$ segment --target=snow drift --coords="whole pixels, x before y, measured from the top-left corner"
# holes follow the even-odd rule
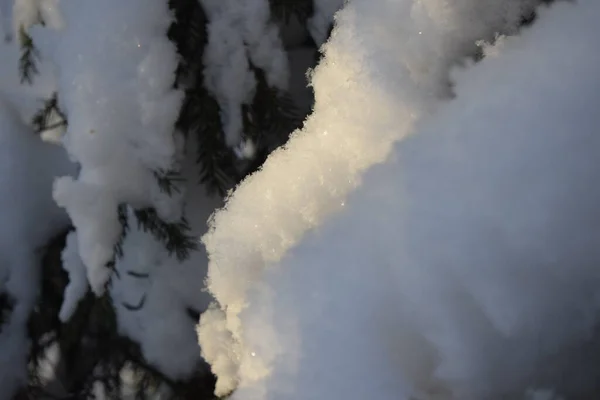
[[[597,155],[600,148],[600,54],[598,50],[600,3],[592,0],[556,4],[551,10],[542,9],[535,25],[516,34],[514,25],[532,3],[515,1],[381,1],[353,0],[337,17],[338,26],[326,48],[325,62],[315,71],[316,111],[285,149],[272,155],[263,170],[246,180],[212,219],[212,228],[204,238],[210,257],[208,287],[219,302],[202,317],[198,330],[203,352],[219,379],[216,393],[223,394],[235,389],[232,399],[445,399],[552,398],[548,391],[529,392],[529,388],[549,387],[565,397],[589,396],[596,379],[597,346],[593,335],[599,321],[600,229]],[[496,42],[483,47],[484,59],[478,64],[452,68],[482,39]],[[494,38],[502,31],[515,36]]]

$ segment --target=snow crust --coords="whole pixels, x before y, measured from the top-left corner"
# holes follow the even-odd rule
[[[233,392],[231,399],[449,399],[552,398],[589,395],[597,378],[597,344],[593,337],[598,324],[600,251],[596,241],[600,231],[597,153],[599,149],[600,59],[597,42],[600,4],[593,0],[557,4],[550,10],[543,9],[532,27],[516,33],[515,24],[535,3],[526,1],[479,1],[407,0],[383,1],[351,0],[336,17],[336,28],[313,78],[316,96],[315,112],[285,148],[272,154],[263,169],[240,185],[212,220],[210,232],[202,238],[210,255],[208,286],[218,302],[202,316],[198,329],[202,353],[218,377],[216,394]],[[476,53],[476,42],[483,46],[484,60],[474,65],[465,57]]]

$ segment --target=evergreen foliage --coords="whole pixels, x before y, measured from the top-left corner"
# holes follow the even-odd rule
[[[19,31],[19,37],[21,45],[21,56],[19,66],[21,77],[21,83],[26,83],[30,84],[33,83],[33,77],[39,72],[36,65],[36,59],[39,59],[39,54],[34,45],[31,37],[23,26]]]
[[[312,0],[296,0],[292,1],[286,0],[269,0],[272,15],[274,16],[284,23],[290,22],[290,19],[294,17],[304,24],[313,15],[314,5]]]
[[[95,382],[102,382],[108,399],[119,399],[123,368],[127,366],[134,375],[137,383],[136,399],[148,398],[166,384],[170,389],[174,398],[212,398],[214,377],[205,374],[199,365],[198,372],[185,382],[175,382],[145,360],[138,344],[118,333],[116,316],[108,290],[101,298],[88,292],[69,321],[63,323],[58,317],[69,277],[62,267],[61,255],[68,230],[55,237],[44,250],[38,302],[29,319],[28,332],[31,342],[29,358],[30,378],[28,386],[16,396],[20,399],[36,399],[55,396],[45,389],[45,383],[38,373],[51,348],[58,345],[62,357],[57,369],[59,380],[68,394],[64,399],[92,399]],[[199,0],[168,0],[174,19],[166,35],[175,44],[180,57],[173,85],[184,91],[185,96],[175,128],[195,145],[198,181],[208,192],[223,196],[247,175],[260,167],[270,152],[286,142],[290,133],[301,126],[304,116],[289,94],[268,86],[263,70],[252,65],[257,84],[254,100],[243,108],[243,139],[252,141],[256,151],[252,160],[241,159],[225,142],[219,105],[204,85],[204,52],[207,42],[207,17]],[[164,222],[153,208],[133,209],[130,205],[120,204],[117,211],[122,230],[114,249],[115,259],[124,256],[123,244],[132,223],[152,234],[178,261],[183,261],[198,247],[198,239],[191,235],[189,225],[185,218],[175,222]],[[269,0],[272,16],[285,25],[293,18],[305,25],[315,9],[312,0]],[[33,117],[31,123],[37,133],[68,126],[68,116],[60,109],[58,93],[53,93]],[[21,53],[19,68],[22,83],[31,84],[38,71],[37,64],[40,56],[31,37],[25,28],[21,27],[19,34]],[[153,171],[158,186],[169,195],[178,194],[184,181],[180,170]],[[14,307],[14,302],[8,293],[0,292],[0,330]],[[130,303],[122,303],[123,307],[133,313],[145,307],[146,294]],[[125,272],[130,278],[149,279],[149,275],[130,270]],[[198,310],[188,309],[189,318],[197,321],[199,314]],[[523,25],[529,25],[536,17],[534,13],[523,19]],[[121,279],[112,260],[109,265],[113,270],[113,279]],[[482,56],[476,53],[475,60]]]
[[[67,126],[67,121],[66,117],[60,109],[58,103],[58,96],[55,91],[50,98],[44,101],[44,106],[32,117],[32,124],[35,132],[41,134],[42,132]]]
[[[65,323],[58,318],[69,276],[62,268],[61,254],[69,230],[57,235],[44,250],[38,302],[28,321],[28,332],[31,343],[29,358],[30,374],[28,386],[18,393],[17,399],[57,398],[47,387],[47,382],[38,374],[52,347],[58,347],[61,357],[56,373],[66,395],[60,399],[92,399],[95,382],[102,382],[107,399],[120,399],[121,373],[126,365],[134,375],[137,385],[136,399],[146,399],[167,384],[174,399],[213,398],[214,378],[198,365],[198,372],[184,382],[175,382],[145,360],[138,344],[119,334],[113,304],[108,291],[101,297],[94,296],[89,290],[72,317]],[[244,140],[251,140],[256,150],[251,161],[236,156],[236,151],[225,144],[220,108],[217,102],[204,86],[204,49],[207,43],[206,16],[199,0],[168,0],[175,19],[167,33],[169,39],[175,44],[180,57],[173,85],[184,91],[185,96],[174,131],[179,131],[196,146],[197,174],[199,183],[210,193],[223,196],[248,174],[260,167],[270,152],[286,142],[290,133],[301,126],[304,116],[289,94],[268,86],[263,71],[252,66],[257,80],[255,96],[250,105],[243,106]],[[122,204],[117,209],[122,231],[114,250],[114,259],[108,265],[114,271],[110,282],[121,278],[114,267],[116,259],[123,256],[123,244],[132,223],[151,234],[164,245],[167,251],[182,262],[197,248],[198,240],[190,234],[190,227],[185,218],[173,223],[162,221],[153,208],[133,209],[130,205]],[[38,133],[68,126],[68,115],[60,108],[59,93],[53,93],[31,119],[33,130]],[[273,17],[286,24],[293,16],[304,24],[313,12],[312,0],[270,0]],[[31,84],[38,70],[39,53],[26,29],[21,28],[21,49],[20,72],[22,83]],[[183,182],[181,170],[153,171],[158,186],[169,195],[177,194]],[[7,293],[0,292],[0,329],[4,318],[9,315],[13,305]],[[146,299],[145,295],[135,301],[121,304],[131,313],[144,307]],[[127,276],[139,279],[148,279],[147,274],[126,270]],[[190,308],[187,312],[192,320],[197,321],[200,313]]]
[[[14,301],[7,292],[0,292],[0,332],[5,321],[9,318],[13,308],[14,308]]]
[[[18,393],[16,399],[95,399],[94,388],[99,381],[102,385],[107,399],[121,399],[122,372],[127,368],[136,383],[135,399],[150,399],[168,386],[171,399],[212,399],[215,380],[201,364],[186,381],[175,381],[145,359],[139,344],[119,332],[114,304],[109,291],[99,297],[88,291],[71,318],[65,322],[58,319],[69,277],[62,265],[61,253],[65,247],[68,230],[56,236],[43,251],[38,302],[28,321],[28,333],[31,344],[29,356],[30,374],[28,385]],[[204,187],[208,193],[223,197],[248,174],[259,169],[269,154],[287,141],[290,133],[301,126],[304,116],[290,94],[269,86],[262,70],[252,65],[257,84],[253,101],[242,107],[243,126],[242,139],[253,144],[255,151],[251,160],[241,157],[225,143],[219,103],[204,85],[204,50],[207,44],[207,17],[199,0],[168,0],[174,19],[167,36],[176,46],[180,58],[172,85],[184,92],[184,98],[177,122],[173,128],[174,133],[182,133],[195,152],[198,184]],[[184,216],[176,222],[162,220],[154,208],[135,208],[123,202],[117,210],[122,233],[114,247],[114,257],[108,264],[113,273],[108,285],[123,278],[114,266],[124,255],[124,242],[133,226],[151,234],[177,261],[184,262],[198,247],[198,238],[191,233],[190,225]],[[68,126],[68,115],[60,109],[59,93],[53,93],[33,117],[31,122],[34,132],[39,133]],[[313,0],[269,0],[272,16],[284,25],[294,18],[306,25],[314,9]],[[36,64],[40,56],[31,37],[25,28],[20,29],[21,56],[19,66],[22,83],[31,84],[38,71]],[[53,347],[60,350],[61,358],[56,370],[57,379],[66,395],[58,397],[50,390],[39,372]],[[184,182],[182,170],[152,170],[158,188],[170,196],[180,194]],[[0,331],[16,305],[10,294],[0,290]],[[120,304],[129,312],[137,313],[147,305],[147,297],[145,293]],[[128,277],[142,281],[150,279],[150,274],[132,269],[120,272]],[[198,321],[200,312],[189,307],[186,312],[192,321]],[[522,25],[527,26],[535,20],[536,13],[523,17]],[[476,62],[484,57],[480,48],[472,57]],[[320,60],[320,53],[314,63]]]
[[[38,305],[30,317],[28,325],[29,336],[32,340],[29,357],[30,367],[30,384],[18,394],[17,399],[57,398],[49,390],[45,389],[45,383],[38,374],[40,367],[47,357],[48,350],[53,346],[59,346],[61,354],[61,359],[56,371],[64,391],[70,394],[60,399],[94,399],[94,385],[98,382],[102,382],[108,399],[120,399],[121,375],[124,366],[128,368],[137,384],[135,398],[140,400],[149,398],[160,389],[162,384],[167,384],[172,391],[174,399],[211,398],[212,376],[203,374],[201,370],[186,382],[173,381],[145,360],[138,344],[118,333],[116,318],[111,299],[108,293],[98,298],[89,291],[81,302],[73,316],[66,322],[61,322],[58,317],[68,279],[67,273],[61,267],[61,254],[68,230],[59,235],[45,248]],[[136,305],[124,304],[125,307],[133,312],[143,306],[144,297]],[[141,279],[148,278],[133,271],[127,271],[128,275]],[[190,312],[190,318],[198,318]]]

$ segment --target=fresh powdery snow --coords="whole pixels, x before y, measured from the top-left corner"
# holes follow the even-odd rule
[[[117,211],[118,204],[125,203],[138,207],[153,206],[164,220],[177,220],[181,214],[181,199],[170,197],[158,187],[153,171],[170,170],[181,156],[173,129],[184,94],[172,88],[177,61],[175,45],[169,41],[166,35],[171,19],[167,3],[161,0],[141,0],[124,2],[120,0],[82,0],[63,4],[60,11],[64,26],[57,31],[35,26],[31,29],[32,37],[43,58],[52,62],[57,76],[57,89],[62,110],[67,115],[69,124],[62,142],[72,158],[80,164],[80,172],[76,178],[66,177],[57,180],[54,186],[54,197],[58,204],[66,209],[77,231],[78,252],[86,268],[91,288],[96,293],[102,293],[110,275],[110,269],[105,266],[112,259],[114,246],[121,232]]]
[[[600,1],[557,2],[551,9],[541,8],[535,24],[516,33],[513,23],[534,2],[511,0],[350,0],[336,18],[337,26],[325,49],[325,58],[312,77],[317,99],[313,114],[285,148],[272,154],[262,170],[245,180],[229,198],[226,206],[213,216],[209,233],[203,239],[210,257],[208,286],[218,302],[202,316],[198,329],[203,354],[218,377],[217,394],[233,393],[230,399],[463,400],[590,398],[598,377],[598,345],[595,334],[600,314],[600,219],[599,215],[600,87]],[[475,53],[476,40],[485,58],[475,64],[466,57]]]

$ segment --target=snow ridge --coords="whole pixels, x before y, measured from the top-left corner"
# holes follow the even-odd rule
[[[267,377],[280,348],[273,337],[269,349],[257,349],[247,342],[250,334],[239,317],[248,304],[248,291],[262,286],[262,277],[271,267],[279,262],[289,249],[299,243],[306,232],[319,225],[331,214],[343,209],[346,195],[358,186],[363,170],[386,159],[393,143],[411,133],[416,122],[434,110],[442,99],[450,97],[449,68],[474,52],[476,40],[493,38],[497,32],[512,32],[521,15],[534,6],[534,1],[463,0],[450,2],[442,0],[390,0],[374,3],[369,0],[352,0],[336,16],[336,27],[330,41],[324,46],[325,58],[313,75],[316,99],[314,113],[306,122],[303,130],[295,133],[286,148],[273,153],[260,172],[246,179],[228,200],[226,207],[213,216],[209,233],[203,237],[210,259],[207,285],[219,304],[202,316],[198,331],[203,354],[218,377],[217,394],[224,394],[239,386],[248,386]]]

